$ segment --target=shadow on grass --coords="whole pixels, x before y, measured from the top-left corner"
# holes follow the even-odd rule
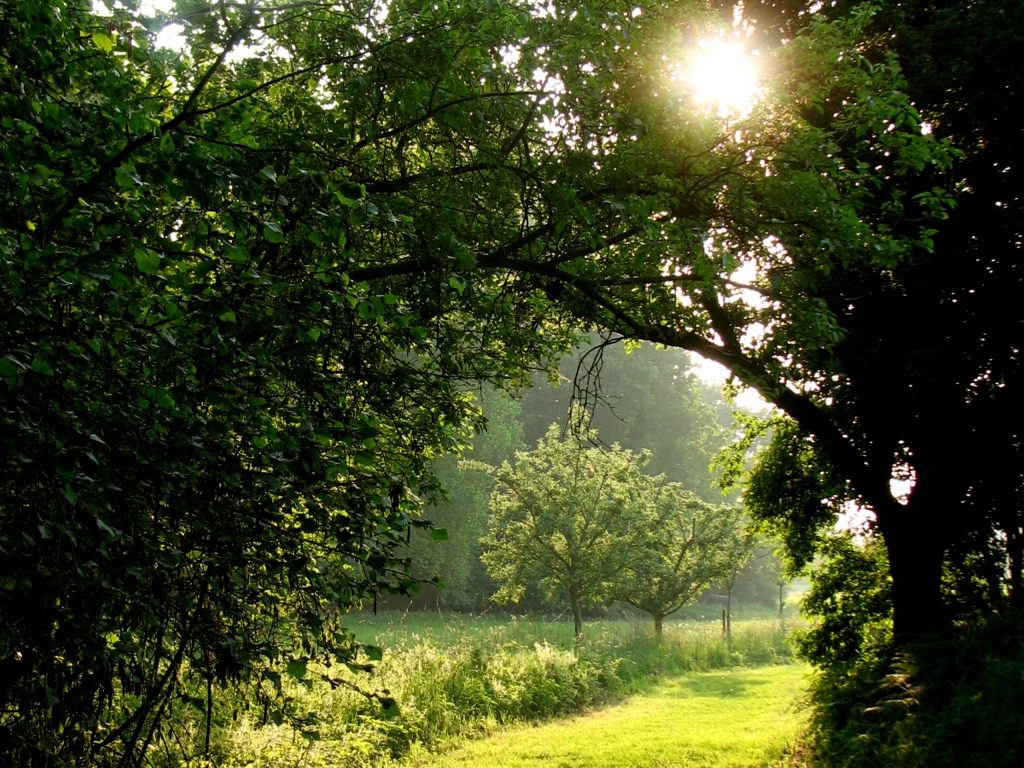
[[[753,690],[767,686],[770,683],[759,674],[763,670],[731,670],[705,673],[674,682],[658,692],[667,698],[738,698],[748,694]]]

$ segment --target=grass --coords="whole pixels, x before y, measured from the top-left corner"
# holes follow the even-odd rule
[[[289,698],[286,716],[267,724],[257,709],[235,713],[218,733],[218,763],[228,768],[280,768],[302,764],[303,768],[376,767],[416,754],[444,751],[471,738],[486,735],[514,723],[537,722],[575,714],[622,700],[627,695],[650,691],[656,680],[683,673],[791,661],[791,652],[775,620],[734,621],[732,647],[722,640],[720,622],[687,620],[667,623],[663,642],[657,642],[647,622],[627,619],[591,621],[579,646],[573,644],[571,622],[552,620],[397,613],[353,616],[352,626],[361,640],[384,647],[383,658],[372,678],[351,676],[351,682],[378,690],[381,700],[367,699],[343,685],[333,690],[313,677],[300,682],[284,678]],[[395,700],[397,707],[381,708],[382,699]]]
[[[807,668],[803,664],[696,673],[660,682],[647,693],[601,710],[535,727],[513,727],[440,756],[412,756],[407,765],[419,768],[458,768],[466,766],[581,768],[668,768],[676,766],[691,768],[748,768],[778,763],[787,747],[792,745],[805,723],[794,707],[806,684]]]

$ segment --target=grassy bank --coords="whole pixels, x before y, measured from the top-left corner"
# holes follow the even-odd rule
[[[380,766],[409,754],[437,751],[475,735],[483,735],[509,723],[540,720],[575,713],[647,688],[660,676],[749,665],[764,665],[790,660],[790,652],[776,620],[734,621],[732,644],[723,641],[720,624],[714,621],[684,621],[668,623],[662,643],[657,642],[645,622],[610,620],[591,623],[580,646],[573,647],[571,628],[565,622],[430,614],[385,614],[354,617],[353,625],[361,639],[386,649],[372,676],[346,675],[347,682],[373,691],[377,697],[368,698],[343,684],[334,688],[321,681],[287,681],[286,690],[290,700],[282,716],[263,710],[236,710],[217,732],[218,762],[233,768],[276,768],[300,764],[308,768]]]

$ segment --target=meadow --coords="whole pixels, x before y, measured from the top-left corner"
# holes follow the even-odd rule
[[[571,622],[561,619],[422,613],[353,614],[350,624],[359,639],[383,650],[370,675],[349,674],[344,684],[332,686],[318,680],[285,680],[286,705],[281,713],[269,718],[267,709],[238,707],[221,717],[215,736],[217,764],[232,768],[281,768],[299,765],[310,768],[385,768],[450,750],[471,739],[495,733],[514,723],[535,723],[595,710],[634,694],[653,691],[660,682],[685,673],[760,667],[792,661],[792,652],[777,618],[733,617],[731,642],[725,641],[718,617],[695,617],[666,622],[664,637],[658,642],[649,623],[638,618],[607,618],[589,622],[579,645],[573,642]]]
[[[510,726],[487,738],[474,740],[441,755],[425,754],[409,761],[414,768],[549,768],[743,768],[794,765],[796,743],[806,726],[805,712],[794,706],[806,688],[808,666],[793,664],[688,673],[660,680],[645,692],[599,710],[535,725]]]

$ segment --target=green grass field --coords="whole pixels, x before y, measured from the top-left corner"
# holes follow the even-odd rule
[[[628,720],[652,723],[645,739],[666,739],[648,748],[640,741],[638,761],[621,765],[663,765],[649,761],[654,752],[668,754],[665,747],[714,702],[724,698],[732,709],[731,690],[758,691],[736,711],[737,723],[762,723],[753,699],[768,707],[775,696],[792,698],[790,689],[771,687],[773,665],[799,679],[802,667],[792,664],[792,653],[777,619],[734,620],[732,643],[724,641],[719,621],[690,619],[666,623],[664,637],[658,642],[648,622],[628,618],[595,620],[585,627],[583,642],[574,645],[570,621],[541,618],[479,617],[446,614],[393,612],[376,615],[353,615],[350,624],[360,640],[380,646],[383,655],[373,675],[347,674],[350,683],[333,688],[317,681],[320,670],[301,682],[282,676],[287,710],[278,724],[261,722],[259,708],[225,713],[224,726],[218,733],[220,763],[227,768],[281,768],[298,764],[308,768],[400,766],[429,752],[439,753],[518,724],[545,722],[589,712],[599,728],[629,729]],[[603,765],[571,752],[564,765]],[[579,744],[611,743],[609,734],[585,736]],[[599,724],[616,713],[627,719],[621,724]],[[622,744],[606,754],[629,754],[626,735]],[[368,700],[349,686],[380,692]],[[710,678],[691,677],[694,673],[715,671]],[[674,682],[681,674],[687,683],[681,688]],[[724,762],[720,765],[751,765],[743,762]],[[567,736],[550,737],[571,744]],[[626,710],[619,705],[631,695]],[[714,743],[712,730],[703,735]],[[740,730],[726,724],[724,732]],[[332,676],[346,671],[333,668]],[[767,746],[780,742],[770,737]]]
[[[473,766],[504,768],[747,768],[776,764],[798,735],[804,722],[796,706],[806,683],[807,666],[789,665],[694,673],[661,682],[648,692],[607,708],[539,726],[515,726],[441,756],[412,756],[406,764],[420,768],[457,768]]]

